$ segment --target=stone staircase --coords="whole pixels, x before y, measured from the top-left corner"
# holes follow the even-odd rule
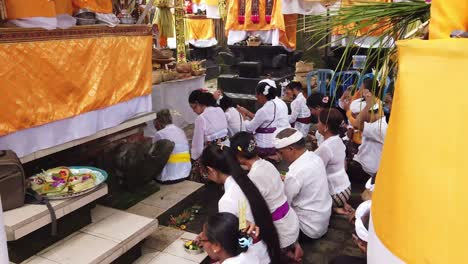
[[[15,263],[40,264],[79,264],[90,263],[94,264],[119,263],[130,263],[141,255],[140,247],[143,240],[158,229],[158,220],[98,205],[92,209],[97,199],[107,194],[107,185],[104,186],[90,193],[80,197],[64,200],[52,201],[51,203],[56,213],[59,235],[55,238],[50,235],[51,217],[45,205],[27,205],[4,213],[4,219],[11,261],[20,260]],[[83,226],[69,235],[64,229],[70,230],[77,229],[76,225],[72,226],[65,224],[79,221]],[[88,212],[90,217],[90,223],[85,222]],[[22,260],[26,256],[30,258]]]

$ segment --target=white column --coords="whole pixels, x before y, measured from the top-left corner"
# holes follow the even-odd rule
[[[0,200],[0,264],[7,264],[9,263],[7,247],[5,230],[3,222],[3,211],[1,203],[1,198]]]

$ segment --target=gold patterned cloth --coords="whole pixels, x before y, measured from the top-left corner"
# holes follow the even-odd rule
[[[24,129],[72,117],[80,114],[114,105],[141,96],[151,94],[152,71],[151,56],[152,37],[146,33],[148,29],[137,28],[135,32],[129,27],[109,29],[111,33],[95,34],[103,29],[84,28],[78,30],[36,31],[19,30],[5,33],[0,39],[0,57],[2,64],[0,71],[0,91],[3,111],[0,111],[0,136]],[[82,37],[78,38],[79,30]]]

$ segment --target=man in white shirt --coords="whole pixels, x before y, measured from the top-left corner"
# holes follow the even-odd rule
[[[290,125],[299,131],[305,136],[306,138],[309,132],[311,120],[311,113],[306,103],[306,99],[302,92],[302,87],[301,83],[297,82],[290,82],[286,88],[286,94],[292,99],[294,99],[291,104],[291,115],[288,116]]]
[[[158,175],[156,176],[156,180],[163,183],[174,183],[187,178],[190,174],[191,168],[191,164],[189,150],[189,143],[183,130],[172,124],[172,118],[168,109],[163,109],[157,113],[157,118],[154,123],[156,129],[158,130],[155,134],[153,141],[154,142],[153,146],[157,151],[150,152],[162,157],[156,162],[164,167],[158,171]]]
[[[289,170],[284,179],[285,191],[288,201],[299,217],[301,233],[301,238],[304,239],[310,238],[315,239],[322,237],[327,231],[332,207],[332,200],[328,190],[328,185],[326,171],[322,160],[314,153],[306,150],[305,144],[305,140],[302,133],[292,128],[285,128],[276,135],[274,143],[276,148],[282,159],[289,163]]]

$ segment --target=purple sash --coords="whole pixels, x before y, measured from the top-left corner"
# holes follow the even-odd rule
[[[260,128],[260,127],[255,130],[256,133],[265,134],[271,134],[275,132],[276,130],[277,129],[272,127]]]
[[[285,203],[275,210],[272,214],[272,220],[275,221],[281,220],[282,218],[286,216],[289,211],[289,207],[290,209],[288,202],[286,201]]]

